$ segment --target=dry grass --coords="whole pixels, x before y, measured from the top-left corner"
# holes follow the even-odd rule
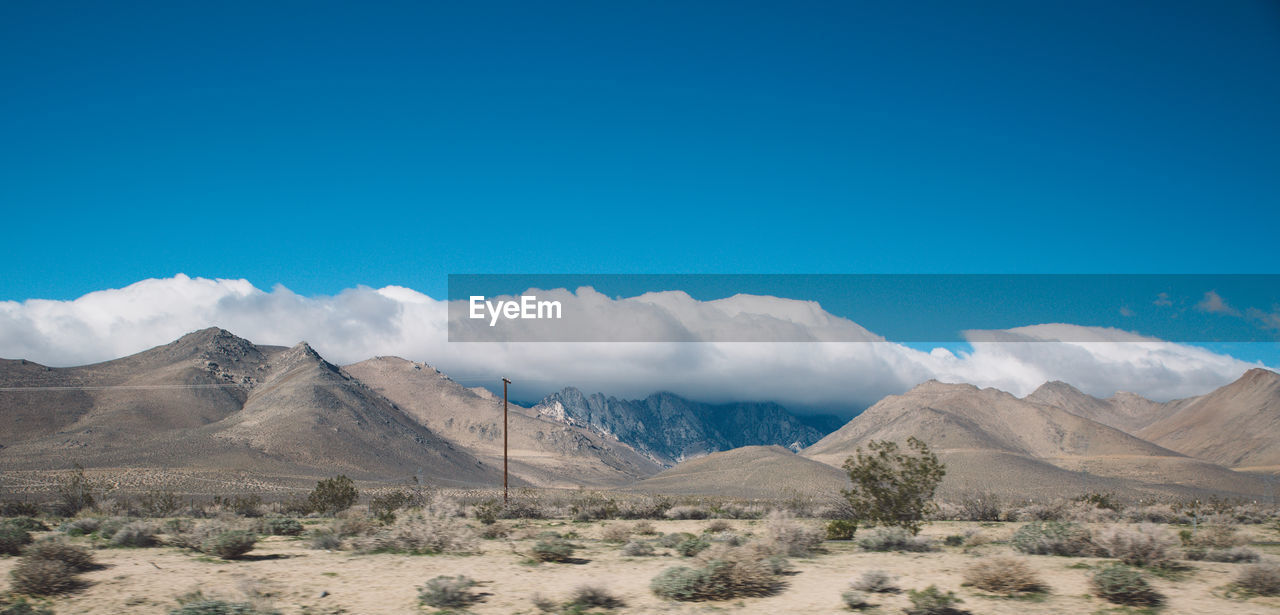
[[[967,568],[964,574],[964,584],[997,594],[1011,595],[1047,592],[1047,586],[1026,561],[1014,557],[998,556],[980,560]]]

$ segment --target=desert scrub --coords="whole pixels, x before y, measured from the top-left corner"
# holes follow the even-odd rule
[[[102,523],[100,518],[87,517],[69,521],[59,526],[58,530],[71,537],[75,537],[87,535],[97,531]]]
[[[68,565],[73,571],[87,571],[97,568],[92,552],[86,548],[72,545],[60,538],[50,537],[33,543],[24,549],[23,554],[27,559],[35,559],[60,561]]]
[[[1146,523],[1135,526],[1113,526],[1099,532],[1094,538],[1094,542],[1110,556],[1132,566],[1153,567],[1171,567],[1177,559],[1176,547],[1180,543],[1175,536],[1163,527]]]
[[[772,595],[784,585],[778,577],[778,570],[760,550],[744,547],[734,548],[717,548],[715,553],[702,560],[700,567],[679,566],[663,570],[651,581],[650,588],[658,596],[666,599],[682,601],[721,600],[742,597]]]
[[[4,520],[4,524],[15,526],[30,532],[46,531],[50,529],[44,522],[29,516],[22,516],[11,518]]]
[[[850,587],[856,590],[868,593],[897,593],[901,590],[896,585],[892,576],[885,572],[880,570],[865,571],[856,581],[851,582]]]
[[[22,557],[10,572],[12,579],[12,590],[18,593],[37,596],[45,596],[66,593],[78,587],[79,583],[76,571],[66,563],[58,560],[38,559]]]
[[[907,596],[912,605],[904,610],[909,615],[958,615],[963,612],[954,607],[963,602],[951,591],[942,592],[933,584],[922,590],[910,590]]]
[[[101,521],[97,529],[98,536],[104,539],[110,539],[114,537],[115,533],[129,523],[128,519],[121,517],[111,517]]]
[[[342,538],[337,535],[334,531],[326,529],[318,529],[311,533],[309,540],[309,544],[310,548],[318,550],[341,550],[343,543]]]
[[[555,537],[540,540],[532,546],[530,552],[533,559],[542,562],[564,562],[569,560],[575,551],[575,547],[570,543],[562,538]]]
[[[1113,564],[1096,572],[1091,579],[1091,587],[1097,596],[1113,603],[1131,606],[1155,606],[1163,603],[1164,597],[1149,584],[1141,572],[1120,564]]]
[[[151,523],[143,521],[134,521],[125,524],[113,533],[110,539],[112,545],[119,547],[142,548],[155,546],[158,542],[155,528]]]
[[[795,521],[792,513],[781,511],[774,511],[768,515],[765,527],[766,542],[775,554],[787,557],[806,557],[811,555],[820,548],[825,538],[825,531],[805,526]]]
[[[52,610],[43,606],[33,605],[24,598],[19,598],[15,601],[9,601],[0,597],[0,615],[55,615]]]
[[[657,531],[652,523],[646,520],[642,520],[634,524],[633,529],[633,533],[641,535],[656,535]]]
[[[675,548],[677,545],[686,540],[696,538],[693,534],[685,532],[677,532],[675,533],[665,534],[658,539],[658,545],[665,548]]]
[[[624,601],[614,595],[606,589],[598,586],[585,585],[576,587],[565,606],[565,611],[573,613],[584,611],[593,608],[613,609],[625,606]]]
[[[874,606],[871,602],[867,593],[854,589],[850,588],[841,593],[841,598],[846,607],[853,610],[863,610]]]
[[[710,542],[697,537],[689,538],[679,543],[675,546],[675,550],[682,556],[687,557],[692,557],[697,555],[710,546]]]
[[[437,576],[427,581],[419,590],[419,601],[423,604],[442,609],[462,609],[478,601],[481,597],[470,590],[478,583],[468,577],[460,575],[458,576]]]
[[[828,540],[852,540],[857,530],[857,524],[855,521],[840,519],[827,521],[825,528],[825,538]]]
[[[483,525],[479,534],[482,539],[491,540],[508,537],[511,533],[511,527],[505,524],[494,522],[495,523]]]
[[[253,549],[258,538],[254,533],[243,530],[232,530],[217,534],[205,540],[202,544],[200,550],[206,554],[213,555],[226,560],[238,559]]]
[[[1027,554],[1084,557],[1096,553],[1097,549],[1088,530],[1078,524],[1067,522],[1050,521],[1028,523],[1016,531],[1011,540],[1014,549]]]
[[[429,507],[422,512],[400,515],[394,523],[367,536],[359,536],[353,539],[355,550],[366,553],[398,553],[419,554],[464,553],[474,551],[478,540],[477,535],[466,523],[446,510]]]
[[[19,555],[24,547],[32,542],[32,537],[28,531],[17,526],[4,523],[0,523],[0,554],[9,555]]]
[[[886,527],[876,529],[858,540],[859,547],[868,551],[892,551],[925,552],[934,550],[932,543],[926,538],[913,535],[909,530],[899,527]]]
[[[251,603],[245,602],[233,602],[224,600],[205,598],[202,594],[197,593],[192,596],[182,598],[178,607],[169,611],[169,615],[280,615],[278,611],[260,608]]]
[[[673,520],[704,520],[710,517],[710,512],[705,508],[694,506],[675,506],[668,509],[664,514],[665,518]]]
[[[707,527],[704,531],[704,533],[710,533],[725,532],[731,530],[732,526],[728,521],[721,519],[715,519],[709,523]]]
[[[1255,551],[1246,547],[1240,546],[1227,549],[1206,549],[1195,547],[1186,549],[1184,553],[1185,559],[1195,561],[1204,561],[1224,563],[1252,563],[1260,560],[1260,555]]]
[[[625,543],[630,538],[631,530],[624,525],[612,525],[605,528],[602,533],[602,541],[609,543]]]
[[[1249,594],[1264,596],[1275,596],[1280,595],[1280,563],[1275,560],[1268,560],[1245,566],[1238,575],[1234,584],[1241,590]]]
[[[304,529],[301,523],[295,519],[282,517],[266,518],[262,524],[263,533],[274,536],[297,536],[302,534]]]
[[[992,558],[979,560],[967,568],[964,574],[964,585],[972,586],[992,593],[1010,596],[1023,594],[1042,593],[1047,591],[1047,587],[1031,567],[1024,561],[1011,557],[994,557]]]
[[[316,487],[308,496],[308,505],[312,511],[323,514],[335,514],[353,506],[359,500],[359,493],[352,480],[344,475],[340,475],[335,477],[318,481]]]
[[[655,554],[655,549],[650,543],[646,542],[633,540],[629,542],[622,547],[622,551],[623,555],[634,557],[651,556]]]

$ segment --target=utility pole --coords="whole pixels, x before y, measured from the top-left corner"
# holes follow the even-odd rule
[[[503,376],[504,393],[503,398],[504,422],[504,472],[503,476],[504,498],[504,506],[508,501],[508,405],[507,387],[512,382]]]

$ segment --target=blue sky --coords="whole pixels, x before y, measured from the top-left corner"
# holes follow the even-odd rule
[[[1280,9],[1275,2],[1159,2],[803,3],[347,3],[0,3],[0,135],[0,198],[8,219],[0,253],[0,299],[63,298],[172,274],[248,279],[263,289],[279,283],[301,294],[334,293],[353,286],[399,284],[442,297],[448,272],[792,273],[1045,272],[1274,273],[1280,172]]]

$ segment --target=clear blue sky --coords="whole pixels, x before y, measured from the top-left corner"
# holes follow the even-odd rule
[[[175,273],[248,279],[263,289],[278,283],[304,294],[331,293],[356,285],[403,284],[442,298],[448,272],[771,273],[1058,272],[1277,273],[1280,182],[1280,3],[1270,1],[794,3],[585,2],[581,3],[41,2],[14,0],[0,6],[0,199],[5,219],[0,255],[0,299],[61,298]]]

